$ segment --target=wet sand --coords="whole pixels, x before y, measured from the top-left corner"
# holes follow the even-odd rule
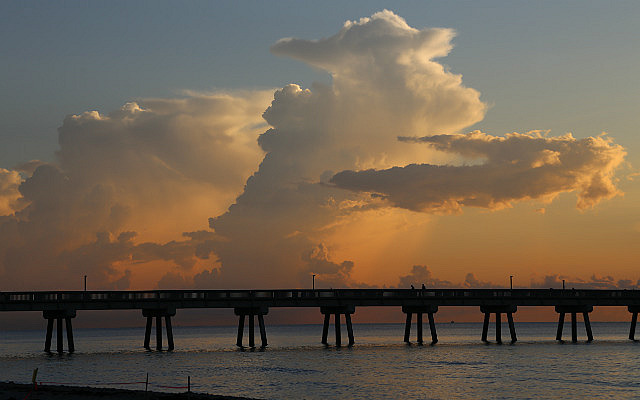
[[[18,384],[10,382],[0,382],[0,400],[62,400],[99,399],[108,400],[112,399],[133,400],[214,400],[252,400],[245,397],[238,397],[207,394],[192,393],[168,393],[136,390],[66,386],[40,385],[35,391],[33,384]]]

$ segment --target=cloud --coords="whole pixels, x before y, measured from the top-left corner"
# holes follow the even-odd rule
[[[330,260],[330,254],[328,248],[322,243],[311,249],[308,253],[303,256],[303,260],[306,261],[306,270],[301,271],[301,280],[303,280],[315,272],[319,287],[328,287],[351,286],[358,285],[351,281],[350,277],[354,264],[352,261],[345,261],[337,263]]]
[[[550,200],[562,192],[578,192],[577,208],[584,209],[595,206],[598,202],[622,194],[615,184],[615,170],[623,163],[626,152],[621,146],[604,136],[577,139],[569,134],[558,137],[548,137],[537,132],[525,134],[512,133],[503,137],[493,136],[477,131],[466,134],[439,135],[416,138],[400,137],[401,142],[424,143],[437,150],[457,155],[480,164],[454,166],[450,165],[415,164],[382,170],[344,171],[333,176],[330,181],[337,187],[355,191],[371,193],[388,201],[390,205],[417,211],[434,212],[457,212],[464,206],[498,209],[512,206],[514,202],[531,199]]]
[[[462,287],[473,288],[496,288],[503,287],[503,285],[482,281],[477,279],[473,273],[467,273],[464,282],[462,283]]]
[[[197,264],[198,260],[209,260],[213,251],[213,245],[218,238],[213,232],[207,231],[200,231],[198,232],[187,232],[183,233],[183,237],[187,237],[187,240],[175,240],[160,244],[152,242],[145,242],[132,247],[130,251],[133,262],[147,262],[156,260],[171,261],[183,271],[189,271]]]
[[[164,290],[170,290],[183,289],[192,286],[192,283],[185,279],[184,275],[180,273],[176,272],[167,272],[158,282],[158,288]]]
[[[3,289],[62,289],[76,287],[77,278],[87,273],[94,288],[125,288],[135,279],[146,281],[145,288],[150,284],[149,279],[136,275],[143,264],[153,263],[154,268],[187,270],[212,265],[211,248],[212,232],[195,230],[206,227],[206,219],[210,214],[224,211],[242,188],[245,180],[257,166],[263,154],[254,139],[265,128],[260,113],[268,103],[271,91],[196,94],[180,99],[149,99],[125,104],[122,108],[107,115],[94,111],[68,116],[59,129],[59,149],[56,163],[31,162],[20,165],[13,171],[0,171],[0,203],[4,216],[0,218],[0,275]],[[181,237],[182,231],[194,231]]]
[[[409,146],[396,140],[397,133],[456,131],[482,119],[487,106],[480,101],[478,92],[462,85],[461,76],[452,73],[433,59],[447,55],[451,48],[452,29],[414,29],[398,16],[386,10],[367,18],[347,22],[337,34],[321,40],[282,39],[271,48],[274,54],[293,58],[331,73],[332,85],[315,84],[310,90],[292,84],[276,91],[272,103],[262,115],[271,127],[259,137],[258,143],[266,154],[257,172],[250,177],[243,192],[226,213],[211,219],[210,227],[227,240],[214,243],[214,251],[220,258],[219,281],[231,287],[250,287],[258,284],[279,287],[307,285],[313,273],[319,273],[318,280],[332,286],[358,286],[351,275],[359,266],[351,260],[330,257],[334,250],[329,244],[341,225],[357,213],[376,206],[364,196],[331,187],[325,183],[337,171],[352,168],[387,167],[427,157],[435,152],[423,146]]]
[[[640,285],[640,280],[634,283],[631,279],[616,279],[611,276],[607,276],[599,277],[594,274],[590,277],[585,279],[576,277],[565,276],[554,274],[540,277],[536,276],[532,277],[529,283],[524,285],[514,286],[514,288],[523,288],[546,289],[550,288],[559,289],[563,287],[563,280],[565,280],[565,289],[637,289]],[[412,285],[418,289],[423,283],[428,288],[471,288],[476,289],[499,288],[508,288],[503,282],[499,283],[488,281],[484,281],[477,278],[474,273],[468,272],[462,282],[453,282],[435,277],[429,267],[422,265],[414,265],[408,275],[400,276],[397,288],[408,288]]]
[[[473,273],[467,273],[463,282],[455,283],[447,280],[443,280],[436,278],[428,267],[423,265],[414,265],[408,275],[400,276],[398,286],[398,288],[407,288],[413,286],[417,288],[421,287],[423,285],[427,288],[435,288],[439,289],[446,288],[498,288],[503,287],[503,285],[482,281],[476,278]]]
[[[261,130],[259,113],[268,102],[269,91],[248,93],[200,95],[181,99],[152,99],[126,104],[120,109],[106,116],[94,111],[67,117],[59,131],[60,149],[57,153],[60,167],[77,185],[90,186],[97,182],[119,187],[119,198],[137,208],[155,212],[171,203],[179,206],[172,211],[177,212],[197,205],[185,203],[208,197],[208,210],[224,210],[242,187],[244,181],[257,166],[262,154],[255,142],[255,136]],[[221,199],[216,207],[212,204]]]
[[[256,159],[259,150],[254,144],[256,129],[253,125],[260,123],[259,115],[268,98],[267,92],[253,93],[201,95],[180,99],[148,99],[137,103],[133,102],[125,104],[122,108],[106,116],[93,111],[67,117],[59,131],[60,149],[58,153],[61,168],[74,173],[74,178],[90,179],[103,178],[113,179],[122,174],[120,181],[125,182],[129,179],[136,182],[140,178],[161,180],[155,184],[178,180],[206,182],[222,189],[237,188],[238,182],[242,182],[257,164]]]
[[[477,91],[462,84],[462,78],[437,61],[451,52],[454,30],[438,28],[415,29],[386,9],[367,18],[348,22],[334,35],[321,40],[282,39],[271,48],[274,54],[289,57],[328,72],[333,77],[330,85],[315,84],[309,89],[291,84],[275,91],[250,91],[206,94],[190,93],[180,99],[142,99],[106,115],[94,110],[65,118],[58,132],[60,148],[53,163],[32,161],[0,173],[0,289],[75,289],[80,276],[90,274],[93,288],[135,288],[192,286],[202,288],[308,287],[314,273],[319,287],[367,287],[357,279],[359,268],[369,269],[338,244],[347,226],[353,236],[362,235],[354,225],[374,219],[378,210],[389,211],[376,243],[407,228],[405,219],[427,221],[408,211],[392,210],[389,205],[411,210],[452,212],[465,205],[495,209],[529,198],[547,200],[561,192],[577,191],[579,208],[587,208],[618,194],[613,173],[624,157],[624,150],[604,136],[577,140],[570,136],[552,138],[531,133],[496,137],[481,133],[457,134],[483,118],[487,108]],[[450,284],[432,277],[427,267],[418,265],[400,283],[417,280],[432,285]],[[469,288],[489,285],[470,273],[460,285]],[[363,241],[358,251],[373,253],[370,243]],[[399,273],[384,263],[390,274]]]
[[[38,167],[42,165],[46,165],[48,163],[37,160],[32,160],[27,162],[21,163],[13,168],[14,171],[19,172],[26,176],[32,176],[35,171]]]
[[[402,276],[399,279],[398,288],[407,288],[413,285],[415,287],[419,287],[424,284],[428,288],[450,288],[456,286],[449,281],[437,279],[433,275],[427,266],[421,265],[414,265],[408,275]]]
[[[434,59],[446,56],[452,48],[453,30],[440,28],[415,29],[409,26],[404,19],[385,9],[359,21],[347,21],[336,35],[321,40],[282,39],[270,48],[274,54],[291,57],[329,72],[333,78],[331,88],[317,88],[315,94],[309,91],[296,91],[296,101],[290,94],[287,99],[276,97],[276,101],[264,116],[277,130],[281,138],[287,133],[282,131],[294,122],[302,123],[307,130],[311,126],[324,130],[318,136],[332,141],[336,147],[350,151],[349,156],[361,158],[360,164],[368,159],[381,161],[383,155],[390,164],[426,153],[422,150],[413,150],[394,142],[399,131],[406,134],[454,132],[481,120],[488,108],[479,98],[479,91],[463,86],[461,75],[452,73]],[[315,105],[319,112],[311,115],[307,106]],[[301,107],[298,114],[292,112],[294,107]]]
[[[616,279],[611,276],[607,276],[599,277],[594,274],[590,277],[585,279],[583,278],[553,274],[554,275],[546,275],[541,278],[531,278],[530,288],[552,288],[557,289],[563,287],[563,280],[565,289],[637,289],[640,285],[640,279],[634,284],[632,280],[628,279]]]
[[[17,211],[20,197],[19,188],[22,178],[18,172],[0,168],[0,216],[12,214],[13,212]]]

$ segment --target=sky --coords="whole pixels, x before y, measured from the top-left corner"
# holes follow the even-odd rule
[[[512,275],[515,287],[561,287],[563,278],[570,287],[634,288],[640,285],[640,186],[640,140],[635,132],[640,121],[640,56],[636,23],[640,10],[638,2],[541,1],[431,2],[417,1],[285,2],[54,2],[0,2],[0,196],[0,290],[80,290],[87,274],[89,289],[268,288],[310,287],[313,273],[318,287],[491,287],[506,287]]]

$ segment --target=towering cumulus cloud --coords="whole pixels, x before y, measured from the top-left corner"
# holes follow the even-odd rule
[[[259,143],[266,155],[257,172],[248,180],[244,191],[227,213],[211,220],[211,227],[228,241],[217,242],[213,248],[223,263],[217,277],[232,286],[249,287],[258,285],[295,286],[309,283],[311,273],[318,274],[316,281],[325,286],[358,284],[350,278],[354,263],[350,260],[336,260],[327,241],[337,224],[356,212],[373,207],[367,197],[332,187],[326,183],[334,173],[346,169],[385,168],[431,157],[435,152],[425,146],[409,146],[396,140],[397,132],[412,134],[457,131],[484,118],[486,106],[479,99],[479,92],[461,85],[461,76],[449,72],[435,60],[449,53],[453,31],[448,29],[415,29],[390,11],[383,11],[355,22],[349,22],[334,36],[316,41],[289,39],[280,40],[272,48],[273,53],[294,58],[330,72],[332,79],[332,86],[316,85],[309,91],[292,84],[276,92],[272,103],[263,116],[272,128],[260,136]],[[195,280],[215,277],[207,274]]]
[[[140,280],[145,288],[154,285],[151,276],[160,277],[155,269],[164,262],[187,270],[210,255],[208,247],[213,235],[209,232],[189,234],[186,240],[173,241],[182,231],[206,228],[206,219],[210,212],[223,212],[233,200],[247,178],[256,167],[263,154],[255,143],[255,136],[262,130],[260,113],[268,103],[271,92],[193,95],[183,99],[153,99],[128,104],[106,116],[95,111],[67,117],[59,131],[60,149],[55,163],[28,162],[12,171],[0,170],[0,271],[1,289],[76,289],[86,273],[93,288],[128,288],[132,276],[131,269],[148,269]]]

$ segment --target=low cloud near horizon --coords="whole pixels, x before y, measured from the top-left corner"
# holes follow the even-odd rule
[[[593,275],[587,278],[565,275],[552,274],[540,276],[536,275],[531,276],[529,280],[524,283],[516,281],[513,288],[554,289],[559,289],[563,288],[563,281],[566,289],[638,289],[640,286],[640,278],[635,282],[629,279],[616,279],[609,275],[600,277]],[[432,271],[426,265],[414,265],[409,274],[400,277],[397,288],[408,288],[412,286],[419,289],[423,284],[427,288],[466,288],[475,289],[498,288],[509,288],[507,284],[503,283],[480,280],[471,272],[466,273],[464,280],[460,282],[454,282],[439,279],[433,275]]]

